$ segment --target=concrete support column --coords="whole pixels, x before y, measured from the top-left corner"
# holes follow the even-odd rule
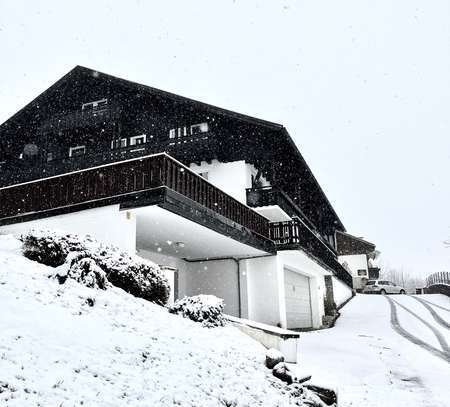
[[[332,276],[330,275],[326,275],[325,277],[324,275],[325,285],[325,314],[328,315],[332,315],[332,310],[335,309],[334,293],[333,288],[333,283]]]

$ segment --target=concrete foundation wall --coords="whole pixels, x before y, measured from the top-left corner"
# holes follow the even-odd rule
[[[352,289],[344,283],[337,278],[336,277],[332,277],[333,291],[334,301],[337,307],[338,307],[350,298],[352,297]]]

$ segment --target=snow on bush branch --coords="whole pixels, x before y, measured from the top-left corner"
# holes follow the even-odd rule
[[[82,237],[72,234],[64,234],[59,231],[45,230],[31,230],[27,233],[22,235],[20,239],[23,243],[23,254],[28,258],[49,266],[56,267],[66,265],[65,273],[59,275],[59,279],[62,283],[67,278],[72,278],[90,287],[95,288],[105,289],[109,283],[120,288],[133,295],[162,305],[166,303],[169,296],[169,283],[163,273],[157,265],[147,260],[121,252],[117,247],[101,244],[88,236]]]
[[[223,300],[213,295],[196,295],[198,296],[186,297],[176,301],[173,305],[169,306],[169,312],[176,314],[179,314],[194,321],[202,323],[203,326],[208,327],[214,327],[223,326],[225,321],[223,314],[224,304]]]

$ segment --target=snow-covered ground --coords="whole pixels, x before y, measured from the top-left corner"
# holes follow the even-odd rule
[[[117,288],[111,288],[106,291],[90,289],[70,280],[63,285],[49,277],[53,269],[28,260],[21,255],[19,241],[7,236],[0,236],[0,405],[11,406],[115,406],[119,405],[142,406],[287,406],[294,402],[264,365],[265,348],[231,326],[209,329],[176,315],[171,315],[163,308],[132,296]],[[418,299],[407,296],[391,296],[359,295],[342,308],[342,315],[333,329],[301,334],[301,373],[312,373],[314,382],[338,389],[340,406],[444,406],[450,399],[450,354],[449,347],[450,299],[441,295],[420,296],[436,313],[435,317]],[[430,347],[422,346],[399,334],[391,325],[392,303],[396,311],[399,326]]]
[[[409,309],[426,322],[450,344],[449,330],[435,321],[431,314],[420,302],[409,296],[394,295],[387,298],[394,300],[400,326],[408,332],[441,352],[441,357],[412,342],[395,331],[391,325],[391,307],[388,299],[378,295],[358,295],[341,310],[341,316],[333,329],[306,333],[301,336],[301,368],[327,384],[337,387],[340,406],[346,407],[351,406],[393,406],[435,407],[448,405],[450,398],[450,354],[446,354],[435,334],[429,327],[405,310],[399,304]],[[443,308],[434,307],[442,317],[450,321],[450,299],[442,295],[423,295],[419,297]]]
[[[280,383],[264,365],[265,350],[262,346],[231,326],[209,329],[179,316],[170,314],[163,308],[132,296],[117,288],[112,288],[105,291],[87,288],[72,280],[60,285],[53,279],[47,278],[52,269],[28,260],[20,255],[19,242],[11,237],[0,236],[0,406],[117,406],[121,405],[138,406],[287,406],[294,402],[284,392]]]

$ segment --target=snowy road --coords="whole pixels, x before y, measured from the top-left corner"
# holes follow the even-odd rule
[[[340,406],[396,406],[400,405],[432,407],[443,406],[450,400],[450,338],[450,298],[441,295],[401,296],[358,295],[343,308],[335,328],[302,334],[301,340],[301,370],[312,374],[314,382],[325,385],[333,385],[338,389]]]
[[[441,358],[445,361],[450,362],[450,349],[447,340],[450,332],[447,326],[448,324],[446,320],[437,314],[433,305],[414,296],[408,297],[403,296],[396,299],[386,296],[385,298],[389,301],[391,308],[391,324],[394,330],[406,339],[431,353]],[[401,323],[399,314],[401,314],[400,310],[402,310],[423,324],[434,336],[438,343],[433,345],[426,338],[421,338],[424,333],[423,329],[417,329],[412,332],[406,328],[407,323]],[[427,311],[435,319],[428,321],[424,318],[428,317]],[[411,299],[418,301],[420,305],[418,307],[416,303],[411,303]],[[445,328],[440,330],[436,323]],[[424,312],[423,308],[427,309]]]

